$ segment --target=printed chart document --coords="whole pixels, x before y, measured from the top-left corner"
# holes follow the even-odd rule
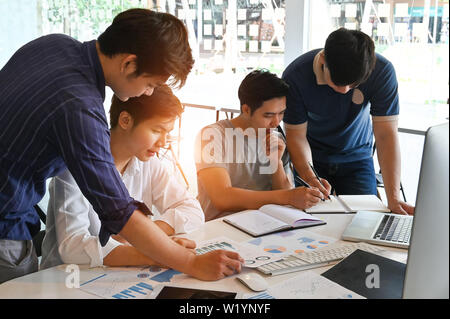
[[[276,285],[269,287],[265,292],[246,294],[242,297],[245,299],[365,299],[364,297],[348,289],[343,287],[328,279],[312,271],[308,270],[309,271],[302,271],[298,276],[289,279]]]
[[[326,224],[326,222],[301,210],[285,206],[271,204],[262,206],[259,210],[247,210],[240,213],[225,217],[223,220],[227,223],[255,237],[286,230],[294,229]]]
[[[361,210],[368,211],[387,212],[391,212],[383,203],[379,198],[374,195],[342,195],[338,196],[330,195],[330,200],[325,200],[310,208],[305,210],[308,213],[354,213]]]
[[[301,254],[325,247],[336,242],[338,240],[332,237],[326,236],[322,234],[318,234],[304,229],[296,229],[284,232],[278,232],[270,235],[253,238],[247,241],[248,244],[259,247],[265,252],[274,256],[281,256]]]
[[[151,266],[142,268],[136,267],[104,267],[104,273],[96,277],[80,283],[80,289],[86,292],[103,298],[112,299],[146,299],[152,294],[155,287],[162,284],[180,284],[191,277],[172,269],[161,268],[157,266]]]
[[[265,250],[261,247],[256,246],[248,243],[239,243],[232,240],[223,236],[221,236],[198,244],[198,248],[196,248],[196,254],[202,254],[207,253],[211,251],[220,249],[238,252],[244,260],[243,266],[250,268],[255,268],[266,264],[275,261],[280,260],[283,256],[278,256],[270,253]]]

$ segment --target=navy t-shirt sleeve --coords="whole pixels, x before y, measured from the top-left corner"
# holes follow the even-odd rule
[[[98,215],[102,225],[99,235],[101,246],[105,245],[111,234],[119,233],[139,204],[130,197],[128,191],[122,181],[114,163],[110,150],[110,139],[108,127],[104,116],[94,109],[79,108],[75,104],[70,112],[64,112],[54,123],[52,127],[53,134],[49,134],[54,138],[54,144],[61,154],[70,172],[76,181],[83,194],[89,201]]]
[[[297,84],[297,80],[290,74],[284,73],[282,77],[285,82],[289,85],[289,90],[288,94],[286,98],[286,109],[283,120],[285,123],[294,125],[301,124],[307,121],[307,114],[306,107],[304,103],[302,95],[299,89]]]
[[[371,105],[370,112],[371,116],[382,116],[399,115],[399,107],[398,84],[394,67],[388,60],[386,64],[378,73],[378,76],[374,80],[372,86],[372,90],[373,94],[370,100]]]

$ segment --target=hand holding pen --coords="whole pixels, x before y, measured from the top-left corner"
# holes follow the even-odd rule
[[[296,174],[293,174],[295,181],[299,184],[305,188],[300,187],[296,187],[290,190],[293,195],[289,204],[300,209],[307,209],[317,205],[320,201],[324,201],[323,197],[323,193],[316,187],[312,187],[306,182]],[[290,162],[291,171],[294,172],[293,164]]]
[[[319,188],[323,194],[327,197],[327,199],[331,200],[330,196],[329,195],[331,188],[331,187],[328,182],[324,179],[321,179],[318,174],[311,162],[308,162],[308,163],[316,178],[322,187],[323,189],[321,189]],[[326,192],[327,193],[324,193],[324,189]],[[326,185],[324,183],[325,181]]]
[[[312,188],[309,184],[300,177],[297,175],[295,175],[295,178],[296,182],[303,186],[307,188]],[[321,198],[320,197],[321,201],[325,201],[323,200],[325,199]],[[317,190],[316,187],[315,189]],[[320,192],[319,194],[321,194]]]

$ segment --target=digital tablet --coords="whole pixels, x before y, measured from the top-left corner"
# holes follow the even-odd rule
[[[155,288],[153,292],[149,298],[152,299],[240,299],[242,294],[237,292],[227,291],[209,290],[193,288],[177,286],[160,285]]]

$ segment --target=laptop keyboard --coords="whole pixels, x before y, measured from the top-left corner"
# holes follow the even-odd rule
[[[347,244],[336,244],[309,252],[300,253],[300,254],[289,255],[280,260],[263,265],[256,268],[259,271],[267,275],[279,275],[303,270],[321,267],[334,264],[346,257],[358,249],[373,253],[381,252],[383,249],[379,247],[365,243],[349,243]]]
[[[409,217],[389,215],[384,215],[383,219],[373,237],[373,239],[382,240],[401,243],[409,243],[411,232],[413,219]]]

